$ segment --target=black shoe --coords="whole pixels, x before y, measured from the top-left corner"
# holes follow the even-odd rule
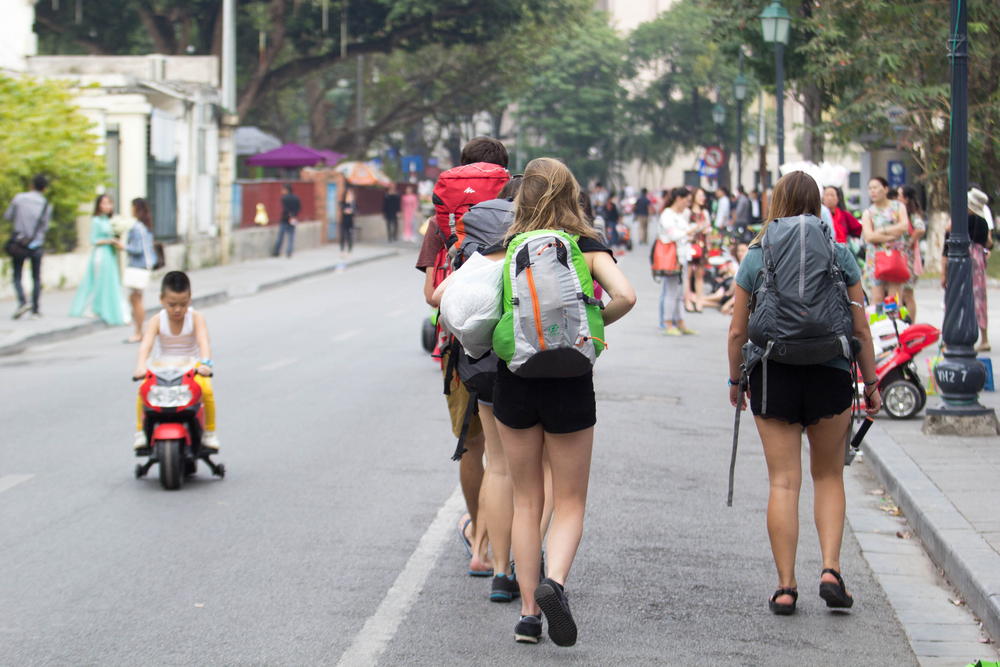
[[[490,600],[496,602],[509,602],[513,599],[520,597],[520,592],[515,573],[509,576],[501,573],[493,576]]]
[[[797,597],[797,589],[791,588],[779,588],[768,600],[769,607],[772,613],[776,615],[790,615],[794,613],[796,609]],[[776,602],[777,598],[786,595],[792,597],[793,602],[790,604],[781,604]]]
[[[572,646],[576,643],[577,635],[577,628],[569,608],[568,601],[562,586],[550,578],[544,578],[534,592],[535,601],[541,608],[548,622],[548,632],[551,639],[556,645],[564,647]]]
[[[523,643],[538,643],[542,633],[542,626],[541,615],[532,616],[521,616],[519,621],[515,627],[515,641]]]
[[[825,600],[828,607],[838,609],[847,609],[853,606],[853,598],[847,593],[843,578],[840,573],[833,569],[827,568],[822,571],[823,574],[829,573],[836,577],[838,584],[822,582],[819,591],[820,597]]]

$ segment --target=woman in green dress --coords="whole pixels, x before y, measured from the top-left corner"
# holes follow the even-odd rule
[[[99,195],[95,203],[94,215],[91,224],[90,239],[93,249],[87,270],[79,286],[69,316],[78,317],[99,317],[112,326],[126,325],[130,321],[121,292],[121,284],[117,251],[123,247],[114,232],[110,219],[114,209],[113,200],[107,195]]]

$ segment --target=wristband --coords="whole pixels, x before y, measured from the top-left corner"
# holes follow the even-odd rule
[[[200,364],[203,365],[207,366],[211,368],[213,367],[213,363],[212,363],[211,359],[207,358],[200,360]]]
[[[865,381],[864,384],[866,386],[870,386],[877,385],[878,381],[877,380],[875,381],[869,382]]]
[[[732,379],[728,379],[728,386],[731,387],[735,385],[740,385],[738,384],[742,381],[738,379],[739,380],[733,381]]]

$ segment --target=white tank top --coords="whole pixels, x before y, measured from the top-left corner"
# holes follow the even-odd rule
[[[174,336],[171,331],[169,319],[165,310],[161,310],[159,314],[159,333],[153,355],[157,359],[172,358],[176,359],[187,358],[198,359],[200,350],[195,335],[193,325],[193,308],[187,308],[181,333]]]

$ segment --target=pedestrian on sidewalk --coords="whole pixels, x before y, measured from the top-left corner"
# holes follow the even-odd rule
[[[282,210],[277,241],[272,254],[276,257],[280,255],[280,251],[284,237],[289,236],[287,256],[291,257],[293,252],[295,229],[301,209],[301,200],[293,191],[291,184],[284,184],[283,189],[284,194],[281,199]]]
[[[699,186],[693,193],[688,215],[693,236],[691,244],[691,258],[689,276],[686,284],[685,307],[686,312],[703,312],[704,300],[704,281],[707,262],[707,233],[711,228],[710,215],[706,209],[707,201],[707,193]]]
[[[846,206],[841,188],[834,186],[826,186],[823,192],[823,204],[830,210],[834,224],[835,242],[844,244],[848,244],[848,237],[860,238],[863,230],[861,224],[851,213],[846,210]]]
[[[90,242],[93,248],[86,272],[78,288],[69,313],[71,317],[98,317],[111,326],[120,326],[129,323],[129,318],[121,292],[121,283],[117,250],[121,250],[124,246],[115,234],[110,218],[114,211],[114,203],[109,195],[103,194],[96,197],[90,232]]]
[[[150,282],[153,268],[156,264],[156,254],[154,246],[153,225],[148,200],[141,198],[137,198],[132,201],[132,216],[137,220],[129,232],[125,248],[128,256],[128,263],[122,278],[123,286],[130,289],[129,300],[132,307],[132,318],[136,332],[126,340],[127,344],[141,342],[145,320],[145,311],[143,302],[144,292]]]
[[[993,246],[993,240],[986,217],[989,213],[986,207],[987,200],[986,195],[974,188],[967,196],[968,204],[970,246],[969,247],[973,273],[973,292],[976,318],[980,333],[979,341],[975,349],[980,352],[987,352],[992,349],[988,337],[988,313],[986,275],[986,260]],[[950,238],[951,225],[949,221],[946,231],[942,259],[942,275],[941,282],[942,288],[946,288],[947,280],[947,268],[948,242]]]
[[[817,364],[793,365],[766,359],[754,365],[749,378],[750,402],[767,461],[770,489],[767,513],[768,532],[778,575],[778,590],[768,599],[771,612],[782,615],[794,613],[798,597],[795,564],[799,532],[799,497],[802,473],[801,457],[803,428],[809,439],[810,466],[814,487],[815,520],[822,553],[823,570],[820,581],[820,594],[832,608],[847,608],[854,604],[840,574],[840,557],[846,509],[843,475],[846,441],[855,391],[855,379],[849,359],[841,355]],[[772,220],[802,216],[800,225],[820,225],[820,191],[813,178],[798,170],[781,178],[776,185],[764,227],[748,251],[737,272],[735,310],[729,333],[730,404],[745,410],[746,396],[740,394],[744,346],[748,341],[751,297],[760,309],[759,297],[765,266],[761,241]],[[874,416],[881,407],[872,343],[857,263],[844,245],[836,245],[836,265],[847,287],[850,315],[842,315],[853,323],[853,335],[862,345],[857,359],[864,381],[865,411]],[[798,271],[799,244],[793,242],[778,249],[797,255],[788,265]],[[809,290],[837,291],[832,281],[818,286],[809,281]],[[783,254],[774,257],[775,272],[783,267]],[[754,347],[748,352],[759,357],[764,351]],[[774,311],[774,320],[782,317],[781,311]],[[778,277],[772,285],[785,284]],[[800,252],[808,252],[804,240]]]
[[[13,315],[13,319],[18,319],[29,310],[22,286],[22,273],[25,260],[30,261],[33,285],[31,311],[33,320],[40,317],[39,300],[42,287],[41,282],[41,265],[45,238],[52,216],[52,207],[43,194],[50,184],[46,176],[39,174],[32,179],[32,190],[16,194],[3,215],[5,219],[12,222],[12,237],[6,248],[11,257],[13,266],[13,281],[18,301],[18,306]]]
[[[601,208],[602,216],[605,222],[605,230],[609,245],[616,255],[624,255],[624,251],[621,247],[621,241],[618,229],[618,224],[620,217],[617,194],[614,190],[610,190],[607,194],[605,201]]]
[[[715,192],[715,197],[717,201],[714,222],[714,228],[720,232],[725,232],[730,227],[732,220],[732,214],[731,216],[732,207],[729,195],[729,191],[723,187],[719,187]]]
[[[640,235],[640,245],[646,245],[648,237],[648,227],[651,202],[647,195],[648,191],[647,188],[642,188],[639,196],[634,205],[634,212]]]
[[[383,199],[383,212],[386,222],[388,242],[393,243],[398,239],[398,217],[401,207],[401,197],[397,194],[395,184],[391,183]]]
[[[659,317],[659,327],[665,329],[665,334],[671,336],[692,335],[697,333],[687,327],[683,318],[683,306],[688,280],[688,269],[692,253],[691,241],[697,229],[692,229],[687,216],[691,204],[692,194],[686,187],[680,187],[672,190],[665,201],[665,207],[660,216],[658,239],[661,244],[676,244],[677,269],[675,273],[663,276],[663,287],[660,300]]]
[[[905,207],[898,201],[890,200],[889,195],[896,192],[888,187],[888,182],[884,177],[876,176],[869,181],[868,192],[872,203],[862,216],[863,235],[866,243],[866,249],[864,279],[865,291],[880,313],[885,298],[894,297],[901,302],[904,289],[912,289],[912,283],[909,279],[898,283],[891,283],[876,278],[876,255],[885,252],[897,252],[905,254],[909,245],[910,233],[910,221]]]
[[[353,186],[348,186],[345,192],[344,198],[341,203],[341,219],[340,240],[341,258],[345,258],[345,247],[347,252],[346,257],[351,258],[353,251],[353,242],[354,218],[356,211],[356,194]]]
[[[925,236],[927,228],[927,222],[917,197],[917,190],[912,186],[902,186],[898,188],[899,200],[906,209],[910,222],[910,230],[909,241],[906,248],[907,262],[911,277],[909,285],[903,292],[903,298],[911,323],[916,322],[917,314],[917,303],[914,291],[914,287],[923,271],[919,242]]]
[[[561,647],[575,644],[577,632],[564,588],[582,537],[596,418],[596,406],[592,370],[579,377],[523,377],[514,374],[502,360],[498,363],[493,408],[514,488],[514,508],[512,544],[521,590],[534,592],[532,596],[522,592],[521,616],[515,628],[515,641],[536,643],[542,632],[541,613],[545,613],[550,638]],[[612,298],[601,314],[606,325],[628,314],[635,302],[635,292],[616,264],[612,252],[597,238],[598,234],[584,217],[579,205],[580,188],[568,167],[553,158],[539,158],[528,163],[515,203],[515,217],[504,244],[522,233],[537,230],[561,230],[575,237],[591,274]],[[538,581],[542,546],[538,530],[544,507],[543,445],[551,463],[554,510],[546,545],[548,577]],[[506,250],[489,255],[497,262],[505,258]]]
[[[404,229],[404,240],[409,243],[414,241],[413,226],[413,220],[419,206],[419,199],[413,185],[408,185],[405,192],[401,198],[400,206],[403,217]]]

